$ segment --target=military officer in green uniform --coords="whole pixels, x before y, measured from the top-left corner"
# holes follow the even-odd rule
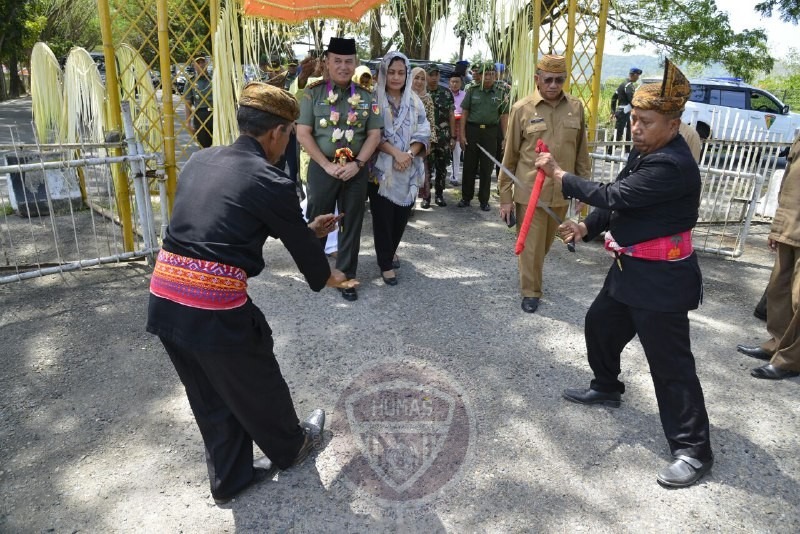
[[[478,198],[482,211],[489,211],[490,184],[493,162],[478,148],[479,144],[491,153],[495,153],[498,143],[498,136],[505,137],[509,110],[509,95],[496,84],[496,68],[494,63],[486,63],[482,68],[481,84],[474,83],[467,88],[465,97],[462,102],[461,139],[464,161],[462,176],[462,200],[458,203],[458,207],[468,207],[474,195],[475,182],[474,178],[477,170],[479,177],[479,189]]]
[[[380,142],[383,121],[378,104],[367,90],[351,82],[357,63],[355,39],[331,38],[324,60],[329,76],[306,87],[300,103],[300,116],[297,122],[297,139],[311,158],[308,171],[308,198],[307,215],[310,221],[322,213],[332,213],[337,206],[342,217],[338,239],[338,252],[336,265],[350,280],[356,276],[362,224],[367,191],[367,170],[365,166]],[[342,296],[350,302],[358,299],[355,289],[342,289]]]
[[[435,64],[426,65],[427,80],[427,89],[434,106],[434,112],[435,128],[431,129],[438,133],[436,139],[432,139],[431,148],[428,159],[431,172],[434,176],[435,196],[435,203],[440,207],[446,206],[443,196],[448,165],[450,161],[456,137],[454,129],[455,125],[454,102],[452,91],[439,85],[440,75],[439,67]]]

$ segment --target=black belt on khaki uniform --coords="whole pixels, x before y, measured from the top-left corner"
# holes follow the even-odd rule
[[[498,126],[498,124],[497,123],[493,124],[484,124],[472,122],[467,121],[467,125],[468,125],[482,129],[490,128]]]

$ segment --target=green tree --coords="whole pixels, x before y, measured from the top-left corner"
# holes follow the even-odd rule
[[[781,20],[797,24],[800,19],[800,1],[796,0],[766,0],[756,5],[755,10],[765,16],[771,17],[774,11],[778,11]]]
[[[747,30],[737,33],[731,29],[727,13],[719,11],[714,0],[653,0],[645,2],[637,0],[616,0],[607,20],[609,28],[631,37],[625,48],[629,51],[635,44],[633,40],[642,40],[656,46],[660,53],[678,62],[691,62],[706,65],[715,62],[721,62],[732,75],[750,79],[759,71],[771,71],[775,61],[769,54],[766,31],[760,29]]]

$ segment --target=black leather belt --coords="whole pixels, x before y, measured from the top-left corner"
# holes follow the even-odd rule
[[[490,128],[498,126],[498,124],[483,124],[479,123],[471,122],[468,121],[467,124],[471,126],[477,127],[483,129]]]

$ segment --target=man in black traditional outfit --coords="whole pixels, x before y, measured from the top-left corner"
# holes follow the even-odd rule
[[[318,292],[325,286],[346,287],[357,284],[329,266],[319,239],[335,228],[336,217],[324,214],[305,224],[292,180],[273,164],[283,155],[300,108],[291,93],[257,81],[244,87],[236,114],[241,136],[230,146],[209,148],[193,154],[182,170],[172,215],[151,281],[147,330],[159,336],[181,379],[204,442],[212,496],[217,504],[225,504],[245,488],[268,477],[274,466],[284,469],[301,463],[321,440],[325,413],[318,409],[300,425],[289,391],[273,352],[272,332],[263,314],[247,295],[247,278],[258,275],[265,265],[261,249],[269,236],[282,240],[313,291]],[[253,462],[254,441],[267,457]]]
[[[657,474],[658,483],[670,487],[685,487],[694,484],[712,467],[713,459],[709,436],[709,422],[690,344],[689,310],[697,308],[702,297],[702,279],[696,255],[691,244],[691,232],[697,221],[701,186],[699,170],[687,144],[678,132],[681,114],[690,93],[689,81],[673,64],[666,60],[664,82],[642,86],[635,94],[632,103],[632,135],[634,147],[625,166],[613,184],[603,184],[589,181],[562,171],[550,154],[540,154],[535,164],[558,182],[564,195],[596,207],[583,222],[566,221],[560,228],[561,237],[568,241],[578,237],[589,241],[605,230],[605,247],[615,258],[601,290],[585,316],[585,335],[589,364],[594,374],[589,389],[566,389],[564,398],[577,403],[618,407],[626,386],[619,380],[621,351],[638,334],[650,368],[663,428],[674,460]]]

